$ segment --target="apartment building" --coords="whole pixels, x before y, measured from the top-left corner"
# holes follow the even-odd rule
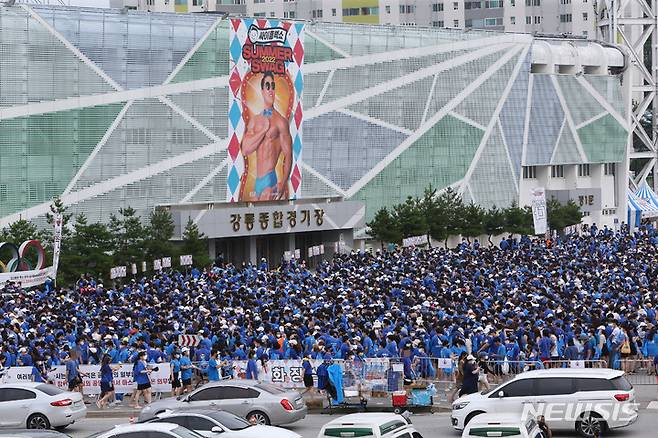
[[[368,23],[433,27],[472,28],[531,33],[535,32],[557,34],[564,33],[573,35],[594,37],[596,27],[596,16],[594,12],[594,0],[404,0],[246,0],[247,15],[291,18],[335,22]]]
[[[470,28],[529,33],[566,34],[594,38],[596,30],[595,0],[111,0],[111,7],[126,7],[157,12],[224,12],[236,15],[244,15],[260,17],[372,24],[383,24],[448,28]]]
[[[125,7],[137,10],[155,12],[188,13],[201,13],[206,12],[227,13],[235,15],[246,15],[246,0],[110,0],[110,8],[121,8]]]

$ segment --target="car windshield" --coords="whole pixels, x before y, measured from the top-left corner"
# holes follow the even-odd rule
[[[172,430],[172,431],[177,437],[184,438],[203,438],[203,436],[195,432],[183,427],[177,427]]]
[[[497,392],[508,382],[504,382],[500,384],[499,384],[495,387],[492,389],[486,389],[481,392],[481,396],[482,395],[492,394]]]
[[[218,411],[207,415],[220,423],[227,428],[234,431],[238,430],[242,430],[254,425],[241,418],[228,412]]]
[[[261,383],[258,384],[253,387],[262,390],[271,394],[281,394],[287,392],[283,388],[273,385]]]
[[[60,389],[53,385],[44,384],[34,387],[38,390],[50,396],[53,396],[58,395],[63,393],[64,391]]]

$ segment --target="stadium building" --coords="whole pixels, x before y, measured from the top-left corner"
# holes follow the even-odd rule
[[[580,203],[589,223],[608,224],[626,220],[628,117],[630,104],[624,52],[615,47],[584,40],[539,38],[524,34],[333,23],[306,23],[303,71],[303,149],[299,163],[301,183],[299,200],[261,203],[228,203],[229,157],[229,21],[219,15],[150,13],[137,11],[18,5],[0,8],[0,228],[20,218],[40,220],[58,195],[73,213],[84,212],[91,221],[105,221],[121,207],[130,206],[145,214],[158,205],[170,206],[180,230],[189,217],[211,238],[211,252],[222,251],[228,258],[271,256],[320,244],[351,247],[365,235],[365,223],[381,208],[421,194],[426,187],[457,189],[464,199],[487,207],[529,203],[530,189],[544,186],[548,194]],[[291,228],[289,218],[294,210],[297,228]]]

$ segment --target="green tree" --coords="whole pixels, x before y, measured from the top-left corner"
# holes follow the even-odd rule
[[[134,209],[129,207],[119,209],[119,217],[111,213],[110,218],[109,229],[112,235],[114,247],[113,260],[115,265],[128,265],[133,262],[136,262],[144,258],[144,242],[146,238],[146,231]]]
[[[531,207],[521,208],[514,202],[512,205],[503,211],[505,220],[504,223],[504,231],[510,233],[514,234],[529,235],[533,233],[533,225],[532,212],[530,208]]]
[[[486,211],[483,218],[483,225],[484,231],[488,236],[488,241],[490,246],[493,246],[492,236],[502,233],[505,225],[505,216],[504,211],[501,210],[494,206]]]
[[[567,204],[562,204],[554,198],[549,199],[547,202],[547,212],[549,228],[561,232],[565,227],[581,223],[582,218],[582,214],[578,205],[571,199]]]
[[[428,227],[420,207],[420,202],[418,198],[408,197],[404,202],[393,207],[393,209],[397,224],[402,238],[421,235],[427,233]]]
[[[189,216],[183,232],[181,252],[182,255],[192,255],[194,265],[199,267],[206,266],[211,262],[208,251],[207,237],[199,231],[198,227]]]
[[[149,224],[146,228],[146,232],[147,238],[145,242],[146,253],[149,260],[159,259],[163,257],[173,257],[177,254],[175,246],[171,241],[175,228],[172,216],[169,210],[164,208],[158,207],[149,213]]]
[[[372,221],[368,222],[366,225],[370,229],[369,233],[372,238],[381,242],[382,248],[384,247],[384,243],[399,243],[401,240],[401,236],[396,219],[389,211],[386,207],[382,207],[375,215]]]
[[[479,206],[473,203],[471,203],[463,208],[463,223],[461,233],[470,243],[470,238],[473,238],[485,233],[484,222],[485,210]]]
[[[89,224],[85,215],[81,213],[74,218],[71,234],[67,242],[66,250],[62,251],[60,258],[60,269],[58,275],[58,279],[68,285],[73,284],[82,274],[89,274],[103,278],[108,278],[110,269],[113,265],[112,254],[113,238],[106,224],[98,223]]]
[[[5,241],[16,244],[17,246],[28,240],[42,240],[44,236],[42,232],[38,229],[36,225],[24,219],[20,219],[6,226],[0,234],[0,241]]]
[[[464,204],[461,197],[452,187],[448,187],[442,192],[437,201],[437,210],[438,214],[435,218],[435,224],[429,228],[435,230],[432,236],[438,240],[442,238],[446,247],[447,245],[447,240],[450,236],[454,236],[460,234],[464,227]]]

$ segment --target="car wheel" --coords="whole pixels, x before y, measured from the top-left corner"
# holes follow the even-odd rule
[[[270,420],[268,416],[264,413],[260,411],[253,411],[247,415],[247,421],[248,421],[253,424],[260,425],[270,425]]]
[[[26,423],[27,429],[50,429],[50,423],[47,417],[41,414],[33,414],[28,418]]]
[[[599,436],[606,430],[606,423],[601,416],[596,413],[592,412],[584,412],[576,422],[576,431],[583,437],[590,438],[594,437]]]
[[[478,415],[484,414],[486,412],[478,411],[474,411],[467,416],[464,423],[464,427],[475,417]]]

